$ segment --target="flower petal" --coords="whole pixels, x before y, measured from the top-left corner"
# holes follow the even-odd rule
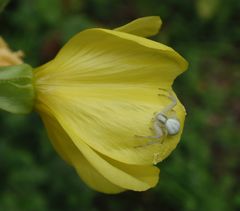
[[[22,51],[12,52],[10,48],[9,48],[7,44],[1,36],[0,38],[0,66],[8,66],[15,65],[23,63],[22,59],[23,55],[24,55]]]
[[[126,189],[120,187],[114,184],[108,180],[93,167],[88,161],[88,160],[83,157],[82,154],[79,153],[79,157],[76,161],[75,166],[77,172],[82,179],[88,186],[97,191],[105,193],[113,194],[122,192],[126,190]]]
[[[91,165],[107,179],[111,182],[123,188],[132,190],[137,191],[143,191],[155,186],[157,184],[159,177],[158,178],[159,172],[159,168],[152,166],[135,166],[131,165],[123,164],[119,162],[104,158],[95,152],[83,142],[77,142],[79,143],[78,147],[81,143],[81,149],[79,148],[83,154],[86,159],[91,163]]]
[[[174,109],[181,124],[181,130],[177,135],[167,137],[163,144],[156,144],[145,146],[150,140],[146,138],[137,138],[136,135],[143,136],[153,135],[149,127],[151,127],[151,120],[155,113],[160,111],[171,102],[164,96],[158,96],[156,90],[140,88],[115,86],[103,87],[97,85],[89,87],[62,87],[58,86],[49,88],[49,92],[45,91],[43,95],[38,95],[41,100],[37,105],[37,109],[42,112],[41,105],[45,105],[55,109],[50,111],[58,120],[64,128],[68,134],[75,134],[78,138],[73,139],[75,145],[79,147],[78,142],[83,140],[87,144],[99,152],[121,162],[130,164],[143,165],[147,165],[161,161],[175,148],[180,139],[184,121],[185,112],[183,106],[179,103]],[[154,161],[156,153],[158,156],[158,160]]]
[[[152,127],[151,122],[155,112],[158,112],[170,103],[167,97],[163,96],[158,96],[159,92],[158,88],[169,90],[172,83],[176,76],[186,69],[187,63],[181,56],[172,49],[164,45],[139,37],[121,32],[99,29],[91,29],[80,33],[68,42],[53,61],[37,69],[35,73],[36,81],[36,88],[38,97],[36,106],[40,113],[42,104],[52,108],[52,112],[64,128],[68,134],[75,134],[73,140],[76,146],[81,147],[78,142],[82,141],[95,150],[107,156],[124,163],[140,165],[148,165],[156,162],[154,160],[157,153],[157,163],[165,158],[176,146],[179,141],[184,121],[185,111],[179,100],[177,105],[174,109],[181,123],[181,131],[176,135],[171,137],[167,137],[163,144],[156,144],[143,147],[136,147],[145,144],[150,140],[136,138],[135,135],[141,135],[146,136],[151,135],[151,131],[147,128]]]
[[[140,37],[120,32],[101,29],[90,29],[80,33],[71,39],[62,49],[54,60],[45,68],[38,68],[37,70],[36,77],[40,80],[52,80],[51,83],[71,84],[76,83],[112,83],[139,84],[164,88],[169,88],[172,84],[174,79],[187,68],[187,62],[177,53],[172,49],[162,44]]]
[[[74,166],[82,179],[92,188],[102,192],[109,193],[116,193],[124,191],[126,189],[130,189],[138,191],[149,189],[151,187],[156,185],[158,178],[159,171],[156,167],[148,166],[135,166],[123,164],[101,155],[96,153],[85,144],[81,141],[81,148],[77,148],[63,129],[54,118],[42,113],[42,117],[45,124],[48,130],[51,140],[59,153],[66,160]]]
[[[147,17],[139,18],[123,26],[119,27],[115,29],[114,30],[132,34],[139,36],[145,37],[149,37],[157,34],[159,31],[162,24],[160,17],[156,16],[149,16]]]
[[[92,188],[98,191],[106,193],[118,193],[124,191],[125,189],[119,187],[110,182],[97,171],[92,166],[83,156],[82,154],[72,142],[68,135],[65,132],[54,117],[49,116],[42,112],[41,114],[42,119],[47,129],[48,134],[52,144],[60,156],[69,164],[74,166],[79,175],[86,184]]]

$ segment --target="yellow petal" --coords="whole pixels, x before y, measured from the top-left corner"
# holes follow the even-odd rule
[[[124,191],[128,189],[125,189],[113,184],[113,183],[108,180],[93,167],[82,155],[82,154],[79,153],[79,157],[76,161],[75,166],[77,172],[82,179],[88,186],[97,191],[105,193],[112,194],[119,193]]]
[[[160,17],[156,16],[151,16],[147,17],[139,18],[123,26],[119,27],[114,30],[118,31],[122,31],[123,32],[132,34],[143,37],[149,37],[157,34],[159,31],[162,24]]]
[[[175,78],[187,68],[187,62],[176,52],[167,46],[147,39],[121,32],[101,29],[90,29],[80,33],[71,39],[62,49],[54,60],[45,68],[38,68],[36,75],[38,80],[52,80],[51,83],[72,84],[76,83],[80,84],[87,83],[114,83],[137,84],[141,84],[145,86],[151,86],[169,88]]]
[[[54,147],[60,156],[69,164],[74,166],[79,175],[86,184],[93,189],[101,192],[108,193],[118,193],[124,191],[125,189],[119,187],[110,182],[97,171],[93,167],[83,156],[82,154],[72,142],[69,137],[58,123],[54,117],[47,116],[45,112],[41,112],[41,116],[45,126],[46,126],[49,137]]]
[[[121,162],[132,164],[145,165],[154,163],[154,156],[158,153],[158,162],[165,158],[176,146],[181,136],[182,126],[179,134],[167,138],[163,144],[156,144],[145,147],[137,147],[146,144],[150,141],[146,139],[137,138],[136,135],[143,136],[153,135],[149,127],[151,127],[151,120],[156,112],[161,111],[163,107],[168,105],[170,102],[166,97],[157,95],[157,90],[129,87],[117,86],[102,87],[97,85],[89,87],[84,86],[74,87],[49,87],[49,91],[45,90],[44,95],[38,95],[41,100],[38,105],[37,110],[42,111],[42,106],[48,106],[55,109],[50,112],[60,121],[62,125],[67,124],[63,127],[69,135],[73,133],[79,138],[73,139],[74,143],[78,146],[78,140],[82,140],[97,151]],[[185,112],[182,106],[179,101],[175,109],[176,113],[183,127]]]
[[[58,124],[57,120],[52,117],[51,118],[47,115],[42,113],[42,117],[45,124],[49,131],[55,131],[55,133],[51,133],[49,134],[53,143],[56,148],[57,145],[57,151],[66,159],[74,166],[81,177],[89,186],[99,191],[107,193],[116,193],[124,191],[125,189],[129,189],[139,191],[145,190],[150,188],[156,185],[158,178],[159,171],[156,167],[148,166],[136,166],[123,164],[101,155],[95,152],[85,144],[80,141],[80,148],[77,148],[72,142],[68,135],[64,131],[62,127]],[[64,154],[62,154],[62,149],[64,149]]]
[[[72,143],[72,141],[69,141],[69,137],[67,135],[58,123],[56,119],[54,117],[47,114],[45,113],[47,112],[41,112],[40,114],[46,129],[51,142],[54,148],[64,161],[68,163],[69,165],[73,165],[72,162],[71,156],[72,152],[75,152],[75,147]]]
[[[143,191],[155,186],[158,181],[158,177],[159,171],[157,167],[151,166],[133,166],[119,163],[119,165],[116,165],[117,162],[110,159],[107,160],[105,159],[95,152],[83,142],[78,141],[78,146],[81,151],[86,159],[91,163],[91,165],[107,179],[111,182],[123,188],[132,190],[137,191]]]
[[[149,141],[148,139],[140,140],[135,135],[152,135],[149,129],[154,113],[158,112],[170,103],[167,97],[159,96],[158,87],[169,90],[172,83],[176,76],[182,72],[187,67],[187,63],[182,57],[169,47],[149,40],[125,33],[107,30],[97,29],[92,29],[80,33],[67,43],[53,61],[46,65],[37,69],[35,73],[38,96],[36,107],[41,113],[41,106],[44,105],[53,108],[52,113],[64,127],[64,128],[69,135],[74,134],[73,143],[80,148],[79,139],[97,151],[107,156],[124,163],[142,165],[148,165],[153,163],[157,153],[157,162],[165,158],[176,146],[179,141],[184,121],[185,111],[179,100],[177,105],[174,109],[181,123],[181,130],[177,135],[167,138],[163,144],[150,145],[146,147],[136,147],[145,144]]]
[[[23,57],[23,53],[22,51],[12,52],[10,48],[9,48],[7,44],[1,36],[0,39],[0,66],[4,66],[15,65],[23,63],[24,62],[20,59]]]
[[[7,44],[1,36],[0,38],[0,48],[8,48],[8,45]]]

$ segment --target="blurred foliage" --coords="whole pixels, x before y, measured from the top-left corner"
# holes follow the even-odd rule
[[[117,195],[106,195],[92,191],[82,183],[73,169],[68,166],[57,156],[49,142],[44,128],[38,116],[34,114],[27,116],[15,116],[0,111],[0,210],[13,211],[73,210],[108,211],[128,210],[137,211],[152,210],[175,211],[223,211],[240,210],[240,167],[239,163],[240,145],[240,82],[240,65],[239,61],[240,49],[240,0],[194,0],[161,0],[97,0],[15,0],[10,2],[0,17],[1,34],[9,43],[14,50],[21,49],[25,52],[25,61],[36,66],[50,60],[67,40],[76,33],[84,29],[92,27],[116,27],[135,18],[150,15],[160,15],[164,24],[159,36],[154,37],[155,40],[162,42],[171,46],[187,58],[190,64],[189,70],[176,80],[174,87],[181,100],[185,105],[188,112],[184,133],[181,141],[174,153],[166,160],[160,164],[161,170],[161,177],[159,185],[153,189],[142,193],[128,192]]]
[[[0,13],[1,13],[9,2],[9,0],[0,0]]]

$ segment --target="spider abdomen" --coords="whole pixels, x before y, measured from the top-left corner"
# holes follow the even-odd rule
[[[174,135],[178,133],[180,129],[180,123],[177,119],[171,118],[167,120],[165,124],[167,130],[169,135]]]

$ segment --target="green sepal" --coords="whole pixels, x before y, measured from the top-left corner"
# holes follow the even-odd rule
[[[12,66],[8,66],[0,67],[0,109],[2,109],[9,112],[19,114],[26,114],[32,111],[33,106],[34,102],[34,95],[33,78],[32,67],[27,64],[19,64],[21,65]]]

